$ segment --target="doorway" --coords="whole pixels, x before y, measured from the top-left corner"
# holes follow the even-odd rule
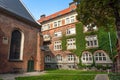
[[[28,62],[28,66],[27,71],[30,72],[34,71],[34,61],[33,60],[29,60]]]

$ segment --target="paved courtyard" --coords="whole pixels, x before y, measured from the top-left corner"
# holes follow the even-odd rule
[[[109,80],[109,79],[107,74],[97,74],[95,78],[95,80]]]

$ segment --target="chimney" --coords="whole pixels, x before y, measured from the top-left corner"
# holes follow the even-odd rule
[[[45,18],[47,16],[44,14],[39,17],[41,18]]]
[[[72,11],[73,10],[76,8],[76,2],[73,2],[69,3],[69,9],[70,7]]]

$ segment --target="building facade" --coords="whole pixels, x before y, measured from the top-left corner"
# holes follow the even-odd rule
[[[40,25],[35,21],[31,15],[24,6],[20,0],[1,0],[0,3],[0,73],[15,72],[20,72],[35,71],[39,71],[44,70],[44,65],[42,57],[43,57],[43,54],[40,48],[41,45],[42,47],[42,36],[40,36]],[[13,6],[14,4],[14,8]]]
[[[68,69],[77,69],[79,64],[80,66],[85,65],[87,65],[85,66],[92,65],[96,66],[100,65],[105,66],[110,66],[112,65],[112,61],[110,57],[108,56],[111,54],[113,53],[113,49],[112,49],[109,44],[111,37],[111,35],[109,38],[109,32],[104,31],[102,32],[106,34],[105,35],[101,35],[99,34],[103,34],[99,31],[103,29],[98,29],[98,28],[95,24],[91,23],[85,26],[86,25],[81,25],[81,23],[76,20],[76,18],[77,14],[75,10],[76,8],[76,3],[72,2],[73,3],[70,3],[68,8],[65,9],[48,16],[42,15],[40,19],[38,21],[41,23],[42,27],[42,32],[44,41],[43,45],[44,45],[45,52],[44,50],[45,57],[44,55],[45,68],[49,68]],[[102,40],[102,36],[106,36],[105,39],[107,39],[106,41]],[[112,53],[110,51],[110,47],[112,51]],[[110,35],[113,34],[115,33],[110,33]],[[101,44],[102,42],[102,46]]]

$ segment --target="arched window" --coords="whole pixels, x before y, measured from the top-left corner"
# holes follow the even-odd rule
[[[50,62],[51,61],[51,57],[52,56],[48,55],[46,56],[45,57],[45,62]]]
[[[107,56],[106,55],[104,52],[96,52],[94,55],[95,61],[106,61]]]
[[[81,59],[82,59],[82,62],[89,62],[93,60],[92,58],[92,54],[89,52],[83,52]]]
[[[56,57],[56,61],[62,61],[62,56],[58,54]]]
[[[12,33],[11,39],[10,52],[9,59],[12,60],[22,60],[23,52],[23,46],[24,40],[23,42],[24,38],[23,35],[20,31],[16,30],[15,29]]]

